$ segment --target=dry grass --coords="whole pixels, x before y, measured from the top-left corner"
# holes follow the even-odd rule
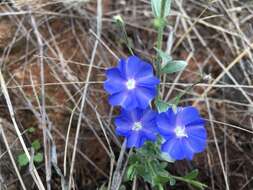
[[[152,63],[156,33],[152,28],[152,17],[149,0],[111,1],[107,0],[77,1],[34,1],[30,4],[28,0],[11,0],[12,3],[2,2],[0,6],[0,61],[1,71],[0,154],[0,189],[18,189],[22,183],[25,189],[60,189],[95,189],[107,182],[117,189],[128,155],[121,146],[122,142],[114,133],[113,118],[118,112],[117,108],[109,108],[106,95],[102,87],[105,69],[116,64],[119,57],[128,55],[127,49],[123,44],[118,31],[113,22],[112,16],[119,14],[126,20],[128,36],[132,39],[135,53]],[[206,121],[209,134],[207,151],[197,156],[192,162],[178,162],[169,169],[174,173],[183,174],[192,168],[198,168],[200,172],[200,180],[209,185],[208,189],[217,190],[253,190],[253,149],[252,145],[253,125],[253,24],[253,1],[245,1],[223,0],[210,3],[204,0],[173,0],[172,14],[168,21],[170,26],[166,28],[164,43],[164,48],[176,58],[187,59],[190,65],[184,72],[163,78],[161,94],[168,100],[196,81],[200,75],[210,74],[213,78],[198,85],[183,97],[181,105],[193,104],[199,108]],[[44,162],[31,171],[32,167],[17,168],[13,160],[23,151],[32,156],[31,143],[35,139],[39,139],[43,146]],[[179,184],[172,189],[192,189],[184,184]],[[26,132],[31,126],[37,129],[32,135]],[[172,49],[167,45],[172,39],[174,44]],[[132,189],[141,189],[136,182]],[[146,184],[142,189],[151,189]]]

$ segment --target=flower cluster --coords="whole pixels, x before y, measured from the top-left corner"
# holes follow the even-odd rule
[[[141,148],[146,141],[156,141],[158,135],[163,138],[163,143],[160,150],[175,160],[192,159],[194,154],[203,151],[205,148],[207,135],[204,126],[204,120],[201,118],[197,109],[193,107],[179,107],[175,109],[170,108],[165,112],[159,114],[151,109],[151,102],[157,94],[157,87],[159,84],[159,80],[154,75],[152,65],[135,56],[130,56],[129,58],[120,60],[118,66],[107,70],[106,75],[107,79],[104,83],[104,89],[110,94],[109,99],[109,103],[113,106],[121,106],[122,108],[120,115],[115,119],[116,131],[117,135],[124,136],[127,140],[127,147],[131,148],[132,147]]]
[[[136,56],[131,56],[127,59],[121,59],[118,64],[118,66],[114,68],[108,69],[106,73],[107,79],[104,84],[104,88],[110,95],[109,99],[109,103],[114,106],[118,105],[127,110],[132,110],[136,108],[140,108],[143,109],[147,108],[152,100],[156,96],[157,88],[158,83],[159,85],[159,81],[154,75],[152,66],[148,63],[142,60]]]

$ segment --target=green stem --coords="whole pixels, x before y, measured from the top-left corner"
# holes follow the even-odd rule
[[[133,56],[134,54],[131,47],[128,37],[126,30],[125,24],[124,21],[120,15],[116,15],[118,16],[114,16],[114,18],[116,22],[117,25],[121,31],[123,35],[123,38],[124,42],[126,45],[129,51]]]
[[[152,176],[155,176],[156,174],[156,173],[153,168],[149,160],[147,163],[149,168],[150,168]]]
[[[129,51],[133,56],[134,54],[130,44],[126,30],[125,25],[123,25],[122,28],[125,42],[128,48]]]
[[[156,173],[153,168],[150,162],[150,159],[149,161],[148,159],[147,164],[151,172],[151,173],[152,178],[151,176],[152,180],[153,182],[153,177],[156,176]],[[160,189],[159,188],[159,190],[160,190]]]
[[[146,162],[148,163],[148,167],[150,168],[152,176],[156,176],[156,173],[150,162],[151,161]],[[158,187],[158,190],[164,190],[163,186],[160,184],[156,187]]]
[[[157,30],[158,34],[157,41],[157,47],[155,47],[159,50],[162,50],[163,35],[165,26],[165,21],[164,17],[166,1],[168,0],[162,0],[161,5],[161,13],[159,19],[158,17],[159,21],[159,25]],[[160,71],[161,59],[158,53],[158,51],[156,57],[157,70],[157,74],[160,79]]]
[[[165,9],[166,1],[168,0],[162,0],[161,5],[161,10],[159,18],[155,18],[159,20],[159,25],[157,29],[158,36],[157,37],[157,44],[156,48],[159,50],[162,50],[163,37],[165,25],[165,21],[164,17],[165,13]],[[161,76],[161,63],[162,59],[160,57],[158,51],[155,60],[157,76],[160,80]],[[158,86],[157,92],[158,90],[158,95],[156,96],[156,100],[158,100],[159,96],[159,90],[160,86]]]
[[[160,184],[158,187],[159,190],[164,190],[163,186]]]
[[[182,177],[178,176],[171,175],[173,176],[170,176],[176,180],[184,182],[192,185],[196,187],[196,186],[200,188],[201,189],[207,188],[207,185],[204,184],[198,181],[186,179]]]
[[[129,51],[133,56],[134,54],[130,44],[126,30],[125,24],[119,21],[117,21],[117,22],[121,29],[123,34],[123,38],[126,45]]]

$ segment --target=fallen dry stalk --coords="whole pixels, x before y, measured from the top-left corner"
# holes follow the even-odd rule
[[[19,129],[16,121],[14,111],[11,102],[10,98],[6,85],[5,81],[2,74],[2,71],[0,71],[0,79],[1,89],[7,104],[8,109],[10,114],[11,119],[19,140],[26,155],[29,161],[31,162],[31,157],[25,143],[21,133]],[[33,179],[37,186],[39,190],[45,190],[44,186],[40,177],[33,163],[31,163],[32,165],[33,170],[31,170],[31,174]]]
[[[15,171],[17,175],[20,182],[21,186],[23,190],[26,190],[26,188],[24,184],[23,180],[18,169],[17,165],[16,165],[14,157],[12,153],[9,145],[4,131],[2,125],[2,119],[0,119],[0,134],[1,134],[5,145],[10,158]]]

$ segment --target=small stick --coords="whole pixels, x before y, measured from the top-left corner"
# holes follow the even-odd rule
[[[21,185],[23,189],[24,190],[26,190],[26,188],[22,178],[19,171],[17,166],[15,162],[15,160],[12,153],[9,145],[4,131],[2,127],[2,119],[0,119],[0,134],[2,134],[3,140],[6,147],[7,151],[9,155],[14,168],[19,180]]]

